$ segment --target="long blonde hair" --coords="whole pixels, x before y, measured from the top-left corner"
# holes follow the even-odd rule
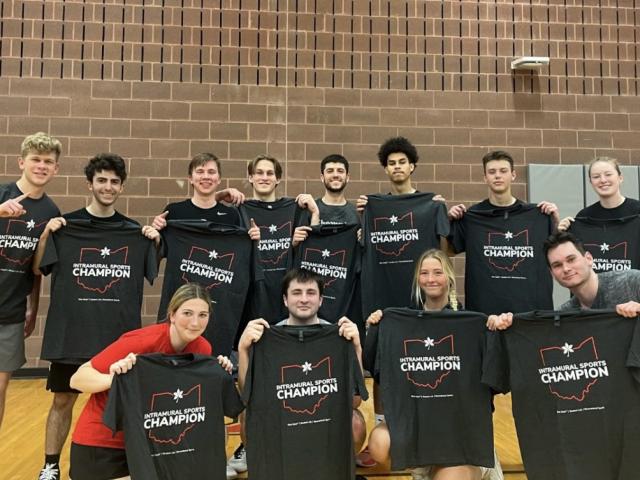
[[[458,310],[455,273],[452,262],[449,258],[442,250],[436,249],[430,249],[421,254],[415,266],[412,288],[412,296],[417,305],[422,309],[425,308],[427,300],[419,284],[419,279],[421,267],[424,260],[428,258],[432,258],[439,261],[448,280],[448,303],[453,310]]]

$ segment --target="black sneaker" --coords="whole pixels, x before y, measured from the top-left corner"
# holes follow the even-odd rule
[[[58,463],[45,463],[45,466],[41,470],[39,475],[38,480],[60,480],[60,468]]]

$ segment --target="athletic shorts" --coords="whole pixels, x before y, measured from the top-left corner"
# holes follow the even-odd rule
[[[24,321],[18,323],[0,324],[0,372],[13,372],[17,370],[26,363],[24,335]]]
[[[70,380],[73,374],[77,371],[81,364],[72,364],[53,362],[50,365],[47,380],[46,389],[55,393],[80,393],[79,391],[70,387]]]
[[[129,474],[125,450],[123,449],[90,446],[80,445],[72,442],[70,452],[70,470],[69,475],[71,480],[110,480],[128,476]]]

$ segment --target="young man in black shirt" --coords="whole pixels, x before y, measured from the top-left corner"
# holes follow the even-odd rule
[[[122,192],[127,175],[125,162],[119,155],[108,153],[97,155],[90,159],[85,169],[88,188],[92,195],[90,204],[86,207],[50,220],[41,236],[34,262],[34,269],[39,269],[44,255],[49,236],[65,226],[68,220],[92,220],[100,222],[117,223],[127,222],[139,226],[138,222],[123,215],[115,210],[115,204]],[[59,459],[61,450],[68,435],[71,423],[73,408],[79,393],[69,386],[70,378],[87,359],[70,358],[51,362],[47,383],[47,389],[53,392],[54,396],[47,420],[45,438],[45,464],[40,474],[41,478],[60,479]],[[152,227],[146,226],[141,229],[143,235],[152,240],[159,242],[159,232]],[[65,300],[51,297],[51,303]]]
[[[327,321],[318,317],[318,311],[322,302],[323,281],[319,275],[304,269],[294,270],[289,271],[283,279],[282,284],[283,301],[288,311],[288,317],[280,322],[275,326],[297,326],[330,325]],[[240,339],[238,347],[239,360],[238,367],[238,384],[241,391],[245,388],[252,345],[260,341],[266,329],[271,327],[265,319],[259,318],[249,322]],[[337,322],[339,335],[352,342],[360,369],[362,364],[362,348],[357,326],[345,316]],[[362,415],[357,408],[361,401],[359,393],[353,399],[352,429],[353,435],[353,445],[356,452],[360,451],[366,435],[366,424]]]
[[[13,372],[21,367],[26,361],[25,356],[24,339],[34,331],[40,295],[41,276],[32,274],[31,263],[39,236],[49,219],[60,214],[59,210],[45,192],[45,188],[58,171],[58,162],[62,148],[60,141],[41,132],[25,137],[21,147],[21,155],[18,159],[18,165],[22,173],[21,177],[15,182],[0,186],[0,230],[4,233],[0,237],[0,303],[1,307],[0,320],[0,426],[2,422],[7,388]]]
[[[355,206],[347,201],[345,195],[345,190],[349,180],[349,164],[347,160],[344,156],[337,154],[332,154],[324,158],[321,163],[321,177],[325,190],[324,196],[315,200],[319,210],[321,225],[330,224],[359,224],[360,220],[357,214]]]

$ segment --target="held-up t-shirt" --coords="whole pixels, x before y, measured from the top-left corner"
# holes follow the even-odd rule
[[[445,202],[433,201],[434,193],[416,193],[403,195],[391,195],[381,194],[369,195],[363,218],[363,232],[362,237],[364,245],[362,283],[363,311],[365,317],[375,310],[411,304],[411,286],[415,261],[427,249],[440,247],[440,239],[450,234]]]
[[[488,315],[506,312],[521,312],[539,309],[552,309],[552,279],[542,249],[543,243],[552,231],[552,221],[550,216],[543,214],[535,204],[526,204],[519,201],[508,207],[493,207],[486,201],[469,209],[461,220],[453,222],[451,240],[456,253],[466,252],[465,267],[465,301],[467,309],[482,312]]]
[[[352,403],[354,392],[366,399],[367,395],[362,374],[353,345],[338,334],[338,327],[314,325],[307,327],[270,327],[252,348],[243,395],[246,405],[247,460],[252,480],[353,480],[355,472],[352,432]]]
[[[200,220],[223,224],[227,225],[240,226],[240,216],[237,208],[217,202],[212,208],[201,208],[195,205],[190,198],[186,200],[169,204],[162,210],[168,212],[166,220]]]
[[[360,224],[360,218],[354,205],[348,202],[343,205],[330,205],[323,202],[321,197],[315,200],[319,210],[320,218],[320,225],[325,225]]]
[[[26,213],[18,218],[0,218],[0,307],[0,324],[20,323],[25,321],[26,307],[26,300],[33,287],[32,259],[40,236],[50,219],[60,215],[58,208],[47,195],[43,194],[40,199],[25,198],[21,203]],[[23,194],[14,182],[8,184],[0,185],[0,203],[19,196]]]
[[[281,293],[281,282],[290,263],[290,249],[293,232],[296,227],[310,224],[310,216],[308,210],[299,207],[295,199],[283,197],[273,202],[267,202],[256,200],[247,200],[239,208],[243,224],[248,229],[252,218],[260,229],[261,238],[258,245],[256,259],[258,264],[264,273],[264,282],[253,286],[251,293],[253,309],[250,316],[254,318],[262,317],[272,324],[286,316]]]
[[[323,277],[324,281],[323,302],[317,315],[335,323],[343,316],[347,316],[356,323],[362,323],[355,300],[358,296],[361,248],[358,242],[356,232],[359,225],[326,225],[313,227],[307,238],[294,251],[294,267],[314,271]]]
[[[105,424],[114,431],[123,431],[129,471],[132,479],[149,480],[201,478],[209,480],[226,480],[225,429],[223,416],[236,417],[244,408],[231,375],[225,371],[214,358],[191,354],[172,356],[160,354],[137,355],[135,367],[125,374],[115,376],[110,391],[103,419]]]
[[[637,478],[640,467],[640,389],[634,375],[640,366],[640,344],[638,335],[634,338],[638,320],[621,317],[610,311],[569,311],[565,312],[533,312],[516,315],[512,326],[501,334],[503,354],[496,356],[485,373],[486,382],[500,392],[512,391],[512,408],[525,469],[529,480],[577,480],[592,479],[625,480]]]
[[[613,208],[606,208],[598,201],[578,212],[576,217],[588,217],[598,219],[613,219],[622,218],[635,215],[640,215],[640,201],[632,198],[625,198],[622,204]]]
[[[126,332],[140,327],[144,279],[151,283],[157,275],[157,256],[154,242],[143,236],[138,223],[122,222],[104,222],[68,219],[66,226],[53,233],[48,239],[40,268],[44,275],[52,273],[51,288],[51,297],[44,334],[41,358],[48,360],[89,359]]]
[[[170,342],[170,323],[152,325],[126,333],[117,340],[91,359],[91,366],[99,372],[105,374],[109,373],[110,366],[117,361],[123,359],[130,353],[140,354],[153,353],[177,354]],[[122,449],[125,448],[123,432],[113,433],[103,422],[103,414],[110,391],[104,391],[91,395],[79,417],[72,438],[73,442],[80,445]],[[203,337],[199,337],[187,344],[182,353],[196,353],[206,355],[211,355],[211,346]]]
[[[216,224],[211,222],[170,220],[162,231],[164,249],[163,254],[166,259],[165,275],[158,314],[158,322],[166,319],[168,305],[172,296],[179,287],[186,283],[192,282],[199,283],[208,291],[212,301],[210,317],[204,336],[212,345],[216,354],[229,355],[242,315],[249,284],[254,280],[259,280],[259,271],[253,261],[252,242],[245,229],[233,226]]]
[[[640,214],[617,219],[601,220],[584,217],[578,217],[570,224],[569,231],[582,241],[586,250],[592,254],[594,260],[593,268],[596,273],[600,273],[608,271],[621,271],[640,268]]]
[[[481,382],[487,347],[486,335],[496,335],[486,330],[486,315],[474,312],[458,312],[447,310],[430,312],[400,308],[385,309],[380,323],[369,328],[365,346],[365,366],[380,383],[386,421],[391,437],[391,460],[393,470],[430,465],[472,465],[493,467],[492,391]]]

